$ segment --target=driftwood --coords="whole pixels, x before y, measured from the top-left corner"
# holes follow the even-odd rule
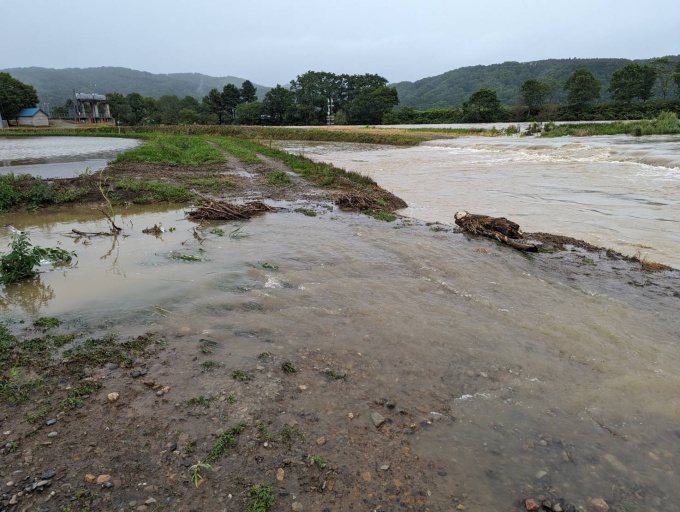
[[[221,201],[204,200],[203,205],[188,213],[189,219],[208,220],[247,220],[252,216],[270,211],[274,211],[275,209],[258,200],[240,205]]]
[[[457,212],[455,215],[455,223],[468,233],[484,236],[506,244],[520,251],[537,252],[539,246],[518,241],[524,238],[519,225],[503,217],[497,218],[484,215],[471,214],[467,212]]]
[[[364,211],[384,211],[382,210],[392,211],[404,208],[408,206],[403,200],[386,191],[382,190],[365,191],[352,190],[343,193],[335,197],[335,204],[342,208]]]

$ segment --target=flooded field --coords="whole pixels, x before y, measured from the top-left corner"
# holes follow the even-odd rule
[[[329,459],[341,456],[348,411],[369,411],[376,401],[387,399],[398,405],[387,417],[420,425],[408,439],[408,446],[432,472],[426,510],[453,510],[458,502],[475,511],[512,510],[522,497],[551,493],[586,507],[596,497],[618,506],[612,510],[678,510],[680,501],[680,355],[679,278],[676,271],[655,277],[633,270],[618,278],[612,268],[629,264],[596,259],[575,265],[546,255],[528,256],[483,240],[470,240],[448,228],[438,232],[419,222],[388,223],[335,210],[313,218],[288,211],[268,214],[242,224],[211,224],[200,229],[206,240],[199,244],[182,209],[120,210],[118,220],[126,236],[85,239],[70,236],[71,228],[93,232],[108,228],[97,210],[1,215],[0,222],[31,232],[32,243],[77,251],[77,266],[43,273],[37,281],[3,289],[1,299],[5,318],[16,320],[53,315],[96,332],[114,331],[124,337],[149,331],[183,334],[173,343],[177,348],[207,336],[223,344],[230,360],[243,361],[265,350],[281,355],[310,351],[331,354],[337,367],[348,372],[347,391],[324,395],[323,402],[307,401],[331,427]],[[416,155],[452,150],[437,144],[414,150]],[[161,223],[166,232],[156,238],[141,231]],[[1,229],[0,247],[10,242],[9,230]],[[386,453],[404,448],[385,445]]]
[[[71,178],[83,172],[95,172],[102,169],[119,153],[139,145],[139,140],[107,137],[57,137],[14,137],[6,138],[0,137],[0,173],[29,174],[46,178]]]
[[[312,143],[281,143],[281,148],[371,176],[382,186],[405,200],[410,206],[401,213],[427,221],[452,221],[454,212],[459,210],[506,217],[519,223],[526,232],[548,232],[577,238],[630,255],[640,254],[654,260],[680,268],[680,138],[673,136],[632,137],[628,136],[605,136],[546,139],[527,137],[466,137],[428,142],[413,148],[388,148],[378,146]]]

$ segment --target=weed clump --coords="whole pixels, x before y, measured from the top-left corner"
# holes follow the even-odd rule
[[[241,423],[227,430],[219,435],[217,439],[213,444],[213,446],[209,456],[210,460],[218,460],[221,455],[226,452],[228,448],[236,446],[237,443],[236,436],[242,433],[245,428],[245,424]]]
[[[247,508],[247,512],[269,512],[275,504],[276,500],[272,486],[266,486],[254,485],[249,492],[249,498]]]
[[[46,260],[58,265],[62,265],[69,264],[76,255],[74,252],[70,252],[59,248],[45,248],[38,246],[32,246],[28,232],[22,232],[14,236],[13,241],[9,244],[10,250],[9,252],[0,256],[0,282],[6,284],[16,282],[23,279],[36,276],[39,272],[35,268],[40,265],[42,260]]]

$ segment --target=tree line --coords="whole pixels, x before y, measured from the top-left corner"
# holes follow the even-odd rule
[[[673,87],[676,96],[680,98],[680,63],[665,57],[652,60],[648,65],[630,63],[613,72],[607,90],[611,94],[612,102],[594,104],[601,96],[602,82],[587,68],[576,69],[563,84],[556,80],[540,80],[532,78],[524,81],[520,88],[520,102],[514,106],[503,106],[495,90],[488,88],[481,88],[470,95],[459,108],[442,108],[419,111],[409,107],[388,113],[383,120],[387,124],[452,123],[514,121],[602,120],[621,119],[637,119],[653,117],[665,110],[680,113],[680,101],[670,99]],[[559,104],[555,102],[556,93],[566,92],[567,103]],[[659,101],[650,101],[654,95],[653,89],[656,84],[663,98]]]
[[[233,84],[227,84],[221,90],[213,89],[200,100],[190,96],[166,95],[156,99],[135,93],[124,95],[120,93],[107,93],[112,116],[123,125],[225,124],[266,125],[322,125],[327,123],[329,114],[334,124],[380,124],[384,115],[395,107],[399,102],[396,89],[389,87],[387,79],[375,74],[353,75],[309,71],[291,81],[288,88],[278,84],[264,95],[262,101],[258,100],[256,87],[249,80],[245,80],[240,88]],[[64,106],[51,109],[53,115],[67,117],[71,99]]]

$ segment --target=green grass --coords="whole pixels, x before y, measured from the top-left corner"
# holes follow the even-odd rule
[[[11,173],[4,175],[0,175],[0,212],[12,211],[17,205],[23,205],[29,210],[52,204],[60,204],[74,202],[84,195],[88,194],[88,190],[83,188],[56,188],[46,181],[39,177],[34,177],[26,174],[16,175]]]
[[[157,164],[176,165],[200,165],[224,161],[224,157],[220,150],[211,145],[205,138],[180,135],[172,135],[160,133],[155,133],[148,137],[144,145],[125,152],[118,155],[115,162],[134,161]]]
[[[132,178],[126,178],[115,183],[116,188],[137,193],[145,193],[133,201],[136,203],[171,202],[187,202],[196,196],[184,185],[146,180],[140,180]]]
[[[211,138],[210,141],[215,143],[221,148],[240,160],[245,163],[254,164],[260,163],[263,161],[258,157],[257,152],[258,148],[244,140],[228,137],[220,137],[218,138]]]
[[[594,123],[583,123],[564,125],[556,125],[540,136],[544,137],[579,136],[610,135],[628,134],[636,136],[670,134],[676,134],[680,133],[680,121],[675,113],[671,112],[662,112],[657,118],[650,120],[646,120],[630,122]]]
[[[231,373],[232,378],[241,382],[246,382],[250,381],[254,379],[254,376],[250,372],[242,370],[236,370]]]
[[[270,185],[281,186],[289,184],[292,181],[289,175],[284,171],[272,171],[269,175],[268,180],[267,180]]]
[[[59,319],[52,317],[40,317],[33,322],[34,327],[44,330],[48,330],[52,328],[58,327],[61,323]]]
[[[264,486],[256,485],[250,488],[247,508],[247,512],[269,512],[275,504],[276,500],[272,486]]]
[[[306,216],[315,217],[317,216],[316,212],[313,210],[305,208],[298,208],[294,210],[294,211],[298,213],[301,213]]]
[[[202,395],[200,395],[200,396],[189,399],[188,403],[192,405],[198,405],[207,408],[211,407],[210,406],[210,399]]]
[[[392,222],[396,220],[397,216],[393,214],[388,212],[381,211],[373,214],[373,217],[378,220],[382,220],[386,222]]]
[[[215,461],[219,459],[229,448],[236,446],[237,442],[236,436],[242,433],[245,428],[245,424],[239,424],[221,433],[213,444],[209,457],[210,460]]]

